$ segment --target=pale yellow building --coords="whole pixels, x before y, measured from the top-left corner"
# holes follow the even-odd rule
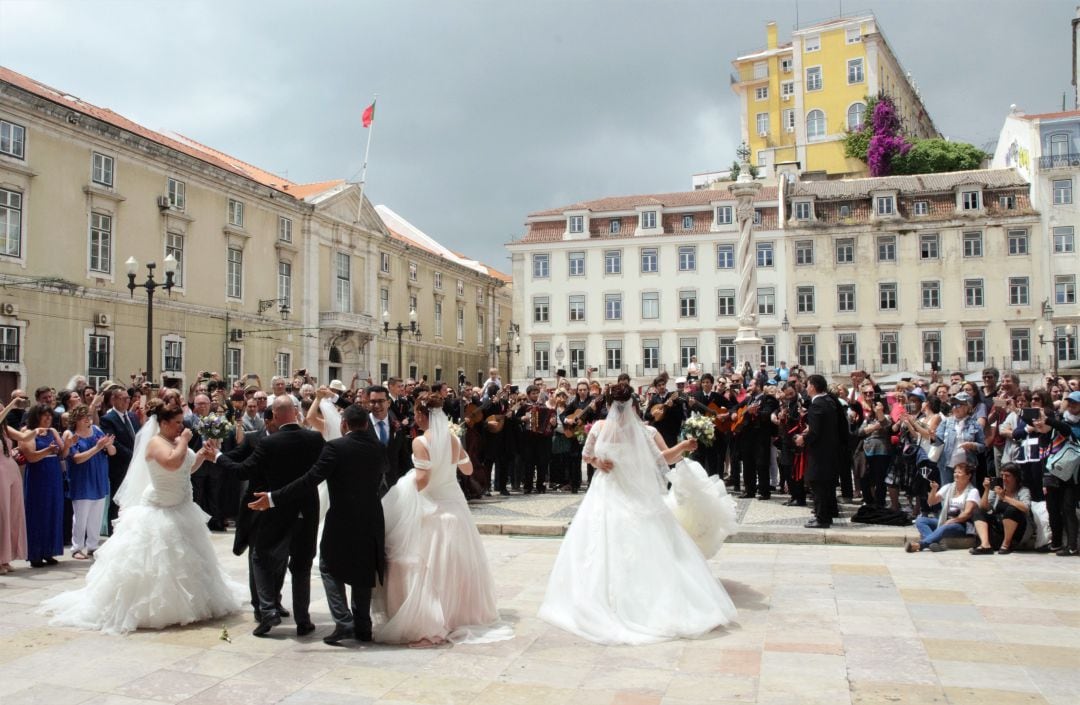
[[[164,281],[164,259],[171,254],[178,262],[173,291],[156,290],[151,348],[153,376],[166,384],[184,387],[202,370],[218,370],[231,379],[252,371],[264,379],[304,368],[324,382],[362,372],[376,377],[389,359],[381,319],[379,270],[387,259],[396,267],[410,246],[391,234],[357,185],[339,181],[297,184],[181,136],[151,131],[121,116],[0,66],[0,399],[13,388],[63,384],[74,374],[87,375],[94,385],[108,378],[126,380],[146,367],[146,289],[128,290],[127,259],[137,259],[136,283],[145,282],[147,262],[156,262],[155,280]],[[448,265],[445,276],[464,279],[468,295],[462,303],[472,327],[455,354],[425,342],[417,344],[425,355],[412,354],[419,374],[463,369],[471,379],[491,361],[486,347],[499,318],[498,298],[505,295],[504,280],[484,269]],[[486,331],[478,328],[476,288],[484,292]],[[406,289],[404,279],[388,283],[398,299]]]
[[[770,177],[777,165],[796,165],[799,171],[835,178],[867,176],[867,166],[859,159],[845,158],[843,140],[847,131],[861,126],[870,116],[866,114],[866,97],[886,93],[895,101],[905,133],[922,139],[939,136],[910,74],[906,73],[871,13],[819,23],[792,31],[791,42],[780,44],[775,21],[766,26],[766,48],[734,59],[731,86],[739,98],[742,139],[751,149],[751,162]]]

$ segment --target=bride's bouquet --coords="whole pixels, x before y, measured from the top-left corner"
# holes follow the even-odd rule
[[[694,413],[682,423],[680,438],[693,438],[701,445],[708,447],[712,445],[715,439],[715,427],[711,418]]]
[[[199,417],[195,427],[196,432],[200,435],[204,442],[209,440],[222,441],[230,436],[234,431],[234,424],[230,422],[224,414],[216,414],[212,413],[202,417]]]
[[[464,424],[460,424],[452,422],[448,423],[448,429],[451,434],[458,437],[459,439],[463,439],[467,432],[467,428]]]

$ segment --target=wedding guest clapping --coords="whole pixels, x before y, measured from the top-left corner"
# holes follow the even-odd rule
[[[69,492],[73,507],[72,540],[72,557],[81,560],[89,558],[98,549],[103,514],[109,497],[109,473],[107,456],[115,455],[114,436],[106,434],[98,427],[91,423],[90,408],[80,403],[68,412],[72,430],[65,433],[65,443],[69,450]]]

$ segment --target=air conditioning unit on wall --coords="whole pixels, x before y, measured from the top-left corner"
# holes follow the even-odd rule
[[[103,327],[107,327],[111,325],[111,317],[106,313],[99,313],[94,315],[94,322],[96,326]]]
[[[164,210],[169,209],[171,205],[168,196],[157,196],[157,205],[160,209]]]
[[[13,303],[9,302],[5,302],[0,305],[0,315],[9,316],[16,316],[18,312],[18,307]]]

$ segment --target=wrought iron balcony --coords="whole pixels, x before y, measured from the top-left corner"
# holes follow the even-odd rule
[[[1067,153],[1047,156],[1039,157],[1039,165],[1041,169],[1074,168],[1080,168],[1080,153]]]

